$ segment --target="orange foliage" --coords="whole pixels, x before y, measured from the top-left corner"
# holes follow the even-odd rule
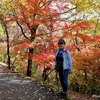
[[[75,55],[75,58],[74,63],[76,67],[76,69],[82,70],[86,69],[84,70],[87,70],[88,73],[93,74],[99,76],[100,76],[100,65],[99,67],[100,61],[100,55],[99,57],[100,53],[100,50],[97,48],[89,48],[89,52],[85,52]]]
[[[26,74],[27,68],[27,66],[26,65],[22,65],[20,68],[20,73],[22,73]]]
[[[89,28],[93,27],[93,24],[89,22],[85,21],[81,21],[83,22],[78,22],[73,25],[72,28],[72,29],[76,31],[81,30],[85,30]]]
[[[39,64],[39,67],[44,67],[42,68],[46,67],[44,68],[48,67],[52,69],[54,68],[53,64],[54,66],[54,54],[50,52],[43,52],[45,53],[37,54],[32,54],[34,55],[30,54],[30,59],[34,59],[32,60],[37,63],[38,66]],[[42,65],[41,66],[41,64],[42,64]]]
[[[23,50],[29,48],[30,47],[34,47],[32,43],[26,42],[23,43],[14,48],[14,52],[18,52],[19,50]]]
[[[30,53],[26,55],[30,59],[37,63],[40,67],[49,67],[52,69],[53,69],[54,63],[54,55],[55,47],[57,50],[57,42],[59,38],[63,37],[67,40],[66,41],[70,43],[70,46],[68,43],[67,49],[71,51],[71,53],[73,53],[75,60],[73,61],[75,65],[76,69],[86,69],[89,73],[94,74],[98,74],[98,76],[100,72],[99,70],[100,56],[99,58],[100,52],[100,50],[93,48],[95,49],[88,48],[88,50],[84,52],[80,53],[79,53],[75,52],[75,44],[77,44],[78,43],[73,43],[73,37],[81,38],[82,42],[90,43],[88,42],[99,44],[100,36],[96,36],[93,38],[89,36],[83,35],[81,33],[79,34],[78,35],[78,31],[82,30],[86,30],[89,28],[93,27],[93,24],[87,21],[79,22],[74,23],[72,26],[68,25],[70,24],[66,22],[66,18],[65,20],[62,20],[58,17],[60,16],[60,12],[59,12],[61,9],[61,13],[65,11],[68,11],[68,4],[62,6],[62,7],[56,4],[57,5],[56,8],[58,9],[52,8],[53,5],[51,4],[50,6],[51,1],[47,0],[26,0],[28,1],[24,4],[23,4],[20,2],[16,2],[16,3],[18,10],[15,9],[15,18],[6,16],[8,18],[6,21],[6,23],[13,21],[18,21],[22,27],[22,29],[25,33],[26,35],[27,31],[29,34],[26,36],[30,36],[34,35],[34,38],[38,38],[37,41],[39,41],[36,45],[36,43],[31,43],[33,42],[32,40],[29,42],[24,41],[16,45],[15,44],[17,44],[15,40],[15,42],[14,47],[15,52],[22,51],[27,48],[33,48],[38,50],[36,51],[40,51],[36,54],[30,54]],[[50,32],[39,31],[39,35],[37,34],[36,33],[36,29],[37,31],[39,25],[40,25],[42,24],[46,25],[46,26],[49,31]],[[53,32],[56,31],[58,32],[59,30],[63,30],[60,37],[58,33],[56,34],[58,35],[54,35]],[[83,43],[81,44],[77,45],[84,51],[83,47]],[[73,32],[77,33],[76,35],[71,34],[71,28]],[[46,48],[46,42],[48,42],[48,46]],[[62,11],[63,9],[67,9],[63,11]],[[70,41],[70,42],[68,41],[69,39]],[[21,68],[26,68],[24,67],[23,67]],[[45,33],[45,38],[44,36]],[[40,34],[41,32],[41,36]],[[74,54],[76,53],[76,55]],[[56,3],[56,0],[55,1]],[[30,37],[29,38],[30,40]],[[40,41],[39,40],[40,38]]]
[[[74,35],[82,39],[84,43],[85,42],[89,42],[93,41],[93,38],[90,37],[85,35],[79,34]]]

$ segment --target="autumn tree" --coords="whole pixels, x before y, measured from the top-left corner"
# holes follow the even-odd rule
[[[61,14],[63,14],[72,10],[76,8],[68,9],[67,8],[68,1],[67,3],[63,2],[62,3],[61,2],[62,6],[61,8],[58,4],[60,4],[60,1],[50,1],[46,0],[48,1],[41,0],[39,1],[35,0],[33,1],[29,0],[27,1],[22,2],[20,1],[15,1],[13,2],[14,6],[11,6],[10,10],[12,11],[11,14],[13,16],[6,16],[6,21],[5,21],[7,25],[10,22],[16,22],[21,31],[22,35],[26,38],[26,43],[24,40],[24,42],[20,47],[18,44],[18,49],[16,45],[16,51],[18,51],[22,48],[25,49],[23,48],[28,48],[28,58],[27,75],[29,76],[31,75],[32,61],[32,57],[31,57],[33,53],[34,47],[33,49],[34,45],[32,45],[32,43],[35,39],[38,36],[43,35],[43,33],[41,34],[36,34],[36,31],[39,25],[42,24],[43,24],[48,27],[49,33],[45,33],[50,35],[46,35],[49,36],[50,36],[53,41],[53,37],[52,31],[63,30],[59,28],[59,29],[54,28],[53,24],[56,22],[59,24],[59,27],[68,28],[68,24],[64,22],[66,20],[63,20],[63,25],[61,25],[56,21],[60,20],[59,21],[63,19],[59,19]],[[50,49],[54,49],[53,42],[54,41],[49,42],[48,40]],[[57,7],[57,9],[52,9],[53,3],[55,3]],[[63,7],[64,11],[62,9],[61,13],[60,11]],[[29,45],[26,45],[27,44]]]
[[[73,0],[72,3],[75,7],[76,5],[76,12],[78,12],[77,17],[75,14],[74,17],[78,20],[75,20],[74,24],[72,26],[72,31],[73,35],[72,35],[74,43],[77,44],[78,47],[80,52],[77,52],[74,47],[73,50],[74,50],[73,55],[73,68],[74,66],[73,73],[71,85],[73,85],[73,89],[77,91],[78,92],[86,93],[91,94],[96,94],[100,93],[99,88],[100,88],[99,81],[99,71],[100,73],[99,64],[99,59],[100,59],[98,55],[99,55],[99,41],[100,37],[99,26],[100,23],[99,18],[98,16],[100,15],[98,11],[98,0],[94,1],[90,0],[85,0],[84,2],[81,0],[75,1],[77,0]]]
[[[6,3],[10,2],[8,0],[8,2],[4,0],[5,1],[0,1],[0,7],[1,5],[0,14],[0,23],[2,27],[2,30],[5,30],[6,37],[7,47],[7,61],[8,67],[10,70],[11,66],[10,67],[11,63],[10,58],[11,60],[10,53],[10,45],[9,34],[6,21],[6,17],[7,15],[10,16],[11,15],[11,11],[7,8],[11,8],[8,6],[10,4],[7,5]],[[7,9],[8,9],[8,10],[7,11]]]

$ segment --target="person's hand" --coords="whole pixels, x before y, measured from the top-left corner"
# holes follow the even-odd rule
[[[71,70],[69,73],[70,74],[72,74]]]
[[[55,71],[58,71],[58,68],[54,68]]]

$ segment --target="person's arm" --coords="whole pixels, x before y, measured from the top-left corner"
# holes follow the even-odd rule
[[[70,52],[68,50],[67,54],[68,52],[68,59],[69,71],[70,73],[72,70],[72,58]]]
[[[54,69],[57,69],[56,62],[56,56],[58,52],[59,51],[56,51],[55,56],[55,60]]]
[[[56,69],[56,58],[55,60],[54,69]]]

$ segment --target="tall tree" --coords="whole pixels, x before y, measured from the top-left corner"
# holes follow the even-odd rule
[[[28,1],[23,3],[21,2],[16,2],[17,11],[15,7],[13,10],[14,16],[17,23],[20,28],[23,35],[26,39],[28,39],[29,42],[32,43],[37,35],[36,36],[36,31],[39,25],[42,24],[46,25],[50,31],[51,36],[52,38],[52,32],[53,22],[54,24],[53,19],[54,16],[54,19],[58,17],[59,19],[59,17],[62,13],[66,13],[67,10],[64,10],[64,12],[60,12],[59,13],[60,9],[64,8],[65,6],[65,5],[60,8],[58,6],[59,10],[59,11],[58,10],[57,12],[58,8],[55,13],[54,14],[53,9],[49,8],[51,7],[53,3],[55,3],[57,7],[57,2],[53,2],[48,0],[47,1],[43,0],[37,1],[38,0],[31,1],[33,0],[26,0]],[[31,56],[33,53],[34,48],[32,47],[31,46],[28,50],[28,59],[27,74],[29,76],[31,76],[32,61]],[[28,32],[30,33],[25,33],[25,29],[24,29],[23,25],[25,25],[29,31]]]

